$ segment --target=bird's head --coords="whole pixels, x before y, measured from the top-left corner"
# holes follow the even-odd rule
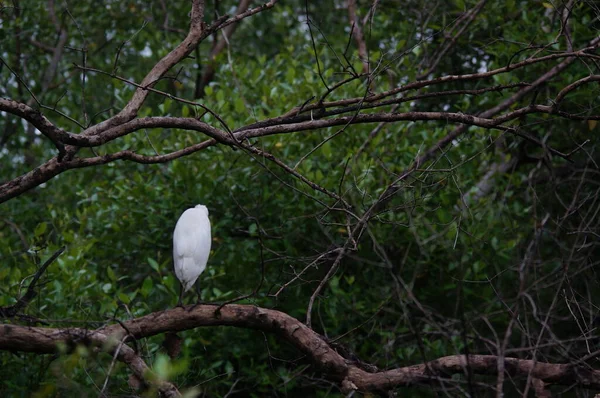
[[[206,215],[207,217],[209,214],[208,208],[204,205],[201,205],[199,204],[195,206],[195,209],[198,209],[203,211]]]

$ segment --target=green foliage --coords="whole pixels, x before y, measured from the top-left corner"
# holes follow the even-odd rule
[[[222,301],[253,291],[264,275],[263,288],[246,303],[278,309],[304,321],[310,296],[333,262],[332,257],[318,258],[330,248],[342,246],[348,237],[344,214],[326,211],[322,203],[333,206],[330,198],[306,186],[266,160],[220,144],[166,164],[146,165],[124,162],[70,171],[0,207],[0,307],[15,304],[39,266],[63,245],[67,250],[48,268],[26,313],[56,326],[97,327],[114,319],[125,320],[174,306],[180,286],[172,273],[171,238],[175,222],[185,208],[202,202],[209,207],[213,231],[213,248],[207,269],[200,279],[203,300]],[[464,318],[472,317],[474,327],[487,338],[503,331],[509,320],[503,300],[519,292],[514,265],[523,258],[540,213],[561,214],[560,200],[528,184],[533,165],[499,177],[492,192],[465,210],[461,199],[505,153],[494,148],[496,139],[512,150],[523,143],[494,131],[473,128],[435,163],[435,172],[424,168],[411,177],[376,218],[315,303],[313,326],[319,333],[341,341],[362,359],[383,369],[404,366],[443,356],[484,349],[484,344],[462,336]],[[157,60],[179,44],[182,34],[162,29],[164,15],[159,2],[75,2],[57,6],[70,38],[56,78],[60,86],[46,91],[40,87],[50,57],[24,37],[52,45],[56,33],[44,2],[22,1],[19,19],[3,9],[1,56],[11,65],[20,44],[27,55],[27,70],[22,70],[33,92],[45,92],[42,100],[75,120],[95,123],[115,114],[130,98],[134,88],[109,76],[78,69],[84,58],[87,66],[110,72],[139,83]],[[232,39],[230,48],[216,58],[217,76],[204,90],[203,104],[222,116],[230,130],[285,113],[327,93],[322,80],[330,87],[362,67],[354,47],[343,57],[348,40],[347,10],[316,3],[309,5],[317,58],[307,31],[304,3],[291,1],[242,22]],[[245,329],[211,327],[182,332],[182,355],[171,361],[161,347],[163,335],[139,341],[141,354],[159,377],[208,396],[223,396],[233,387],[246,396],[282,395],[337,396],[340,392],[321,380],[294,347],[272,336]],[[388,125],[357,155],[374,125],[362,125],[265,137],[249,142],[279,157],[313,182],[343,195],[360,215],[423,153],[453,128],[445,122],[403,122]],[[475,1],[442,2],[428,20],[416,20],[415,14],[430,10],[426,2],[381,2],[366,39],[372,63],[385,69],[374,80],[375,87],[398,86],[417,78],[419,63],[444,41],[443,30]],[[553,43],[557,30],[539,30],[549,23],[541,2],[491,2],[438,67],[439,75],[474,73],[480,68],[492,69],[527,59],[532,52],[519,53],[526,43]],[[81,346],[66,348],[57,356],[0,353],[0,391],[19,396],[96,395],[106,379],[111,357]],[[16,129],[1,155],[0,181],[16,177],[55,154],[55,147],[8,116],[0,126]],[[208,139],[203,134],[175,129],[149,129],[99,149],[100,155],[128,148],[147,155],[167,153]],[[435,97],[401,105],[398,110],[478,112],[500,104],[511,92],[492,92],[475,96]],[[205,66],[212,46],[207,41],[200,46],[200,60],[186,59],[176,80],[163,78],[155,87],[179,97],[192,98],[197,68]],[[139,115],[191,117],[203,113],[198,107],[151,94]],[[597,143],[589,124],[552,120],[554,129],[568,131],[571,137],[552,135],[547,142],[564,151],[587,138]],[[596,33],[585,28],[596,18],[584,3],[577,3],[578,18],[572,18],[572,35],[583,44]],[[534,80],[549,67],[545,63],[516,72],[493,76],[493,85]],[[542,273],[557,270],[566,251],[552,253],[554,236],[541,237]],[[563,110],[591,109],[599,87],[590,85],[574,92]],[[366,81],[358,79],[327,94],[328,102],[367,94]],[[116,362],[107,391],[115,395],[127,390],[127,367]],[[185,30],[189,2],[169,2],[169,22]],[[27,102],[28,96],[2,68],[2,95]],[[43,111],[52,122],[74,133],[83,129],[57,113]],[[435,90],[477,89],[481,87],[449,82],[435,86]],[[531,120],[531,133],[544,136],[548,119]],[[578,63],[560,77],[573,82],[586,67]],[[537,98],[541,103],[557,95],[554,81]],[[555,188],[557,196],[575,190],[575,181]],[[307,266],[307,272],[275,297],[276,292]],[[542,292],[539,300],[548,305],[554,292]],[[533,156],[542,150],[526,144],[527,153]],[[428,308],[420,311],[411,294]],[[222,128],[209,115],[202,120]],[[90,150],[82,149],[81,156],[93,156]],[[513,333],[517,345],[523,334]],[[364,14],[368,5],[358,1]]]

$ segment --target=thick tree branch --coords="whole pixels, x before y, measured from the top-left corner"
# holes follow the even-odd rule
[[[0,350],[15,352],[56,353],[58,343],[105,345],[109,340],[115,343],[105,350],[112,353],[123,338],[139,339],[164,333],[188,330],[200,327],[223,325],[257,330],[273,333],[292,344],[307,356],[316,368],[348,392],[355,390],[366,392],[388,391],[398,387],[419,384],[438,384],[445,381],[451,382],[450,376],[463,374],[467,365],[466,357],[462,355],[443,357],[426,363],[372,373],[365,371],[350,359],[345,358],[333,349],[323,337],[296,319],[282,312],[248,305],[231,304],[221,308],[217,315],[215,305],[200,305],[157,312],[96,330],[89,330],[78,328],[66,329],[27,327],[6,324],[0,326]],[[600,372],[581,365],[544,363],[537,361],[514,358],[505,358],[505,371],[514,378],[531,376],[547,384],[571,385],[576,384],[589,388],[600,388]],[[474,374],[485,375],[494,375],[496,371],[497,357],[492,355],[469,355],[468,365]],[[137,376],[147,375],[148,369],[128,346],[123,345],[119,359],[128,364]],[[162,390],[168,390],[175,387],[166,382],[157,386]]]
[[[186,56],[208,32],[229,25],[219,23],[207,30],[202,30],[202,1],[194,1],[190,32],[184,42],[158,63],[137,88],[132,99],[121,113],[110,119],[90,128],[81,134],[71,134],[55,126],[39,113],[31,108],[11,100],[0,99],[0,110],[4,110],[30,121],[59,148],[59,156],[23,175],[0,185],[0,203],[16,196],[47,181],[69,169],[105,164],[117,160],[128,160],[143,163],[159,163],[185,156],[220,142],[234,146],[241,139],[262,137],[270,135],[312,130],[351,124],[434,120],[504,130],[510,127],[502,124],[528,114],[545,113],[575,120],[599,120],[600,116],[596,115],[579,116],[558,110],[558,106],[532,105],[496,116],[559,73],[580,57],[597,57],[591,53],[600,44],[600,37],[594,38],[586,48],[578,51],[530,59],[491,71],[482,73],[442,77],[426,81],[417,81],[387,92],[365,98],[344,100],[310,105],[303,108],[297,117],[293,114],[252,124],[238,129],[231,135],[194,119],[184,118],[150,118],[132,120],[156,81],[174,65]],[[357,114],[362,107],[377,106],[377,101],[396,93],[451,81],[464,81],[488,77],[544,61],[549,61],[567,57],[531,84],[524,87],[500,104],[477,115],[447,112],[435,112],[373,113]],[[149,127],[178,128],[199,131],[209,135],[212,139],[164,155],[144,156],[128,150],[91,158],[78,158],[74,156],[79,147],[98,146],[140,129]],[[415,162],[415,168],[423,164],[465,130],[460,126]],[[590,76],[568,86],[556,97],[559,103],[568,92],[589,81],[595,81],[596,77]],[[234,22],[274,5],[274,1],[260,7],[246,11],[226,21]],[[385,201],[396,191],[392,186],[381,199]],[[346,112],[353,112],[352,116],[331,117]],[[340,106],[350,107],[329,111],[324,109]],[[388,101],[382,101],[379,106],[388,105]],[[435,92],[423,95],[437,95]]]
[[[63,139],[68,142],[76,142],[82,146],[98,146],[132,132],[145,128],[177,128],[198,131],[214,138],[165,155],[149,156],[140,155],[130,151],[123,151],[92,158],[80,158],[64,159],[59,155],[28,173],[0,185],[0,204],[51,179],[66,170],[104,164],[117,160],[129,160],[141,163],[163,163],[193,153],[220,142],[229,145],[235,145],[230,135],[193,118],[151,117],[131,121],[109,129],[97,136],[75,135],[45,127],[48,135],[59,141]],[[237,140],[320,129],[351,124],[408,121],[437,121],[452,122],[491,129],[498,129],[504,131],[511,128],[500,125],[528,114],[538,113],[555,114],[565,118],[576,120],[600,120],[600,115],[579,116],[556,110],[554,106],[532,105],[508,113],[494,119],[485,117],[493,115],[489,110],[478,116],[448,112],[421,112],[361,114],[328,119],[316,119],[293,123],[247,129],[242,129],[233,133],[233,137]],[[414,165],[421,165],[430,159],[435,153],[463,132],[461,127],[452,133],[420,158]],[[514,95],[523,96],[522,92],[530,88],[526,87]],[[509,106],[493,108],[498,112]],[[512,96],[505,103],[513,102]],[[556,73],[562,69],[558,68]]]
[[[157,377],[132,348],[126,345],[119,345],[119,340],[102,332],[76,328],[68,329],[34,328],[5,324],[0,326],[0,349],[12,352],[31,352],[43,354],[53,354],[58,352],[58,344],[63,343],[71,347],[77,344],[99,348],[103,351],[112,354],[116,352],[119,360],[128,365],[131,370],[140,380],[144,380],[147,384],[156,387],[165,397],[176,397],[181,396],[175,386]],[[15,344],[11,349],[10,344]]]
[[[0,110],[17,116],[29,122],[56,145],[60,143],[68,143],[73,135],[66,131],[57,127],[38,111],[25,104],[10,99],[0,98]],[[75,140],[73,143],[77,143]]]
[[[142,105],[149,93],[146,87],[153,87],[164,74],[177,64],[194,50],[197,45],[207,36],[207,32],[203,29],[204,25],[203,21],[204,15],[204,0],[192,0],[192,6],[189,33],[183,41],[173,50],[159,61],[146,76],[141,83],[141,87],[136,90],[131,99],[123,109],[123,110],[113,117],[87,129],[82,133],[89,136],[98,134],[103,131],[129,121],[137,116],[138,111]]]

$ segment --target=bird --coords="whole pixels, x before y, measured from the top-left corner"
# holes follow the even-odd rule
[[[207,207],[199,204],[192,208],[185,210],[178,220],[173,233],[173,250],[174,268],[175,274],[181,285],[179,300],[177,306],[182,306],[182,302],[183,294],[192,288],[198,278],[204,271],[210,254],[211,246],[211,226]],[[198,302],[200,302],[200,290],[198,285],[196,285],[198,297]]]

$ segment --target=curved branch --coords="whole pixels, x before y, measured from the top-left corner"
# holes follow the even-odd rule
[[[199,131],[211,137],[211,139],[165,155],[149,156],[140,155],[128,150],[90,158],[63,159],[60,155],[29,172],[12,180],[0,185],[0,204],[51,179],[66,170],[104,164],[117,160],[128,160],[146,164],[167,162],[220,143],[235,145],[233,138],[237,140],[304,131],[354,124],[407,121],[445,121],[492,129],[507,130],[501,124],[529,113],[546,113],[576,120],[600,120],[600,115],[579,116],[564,112],[557,111],[551,106],[534,105],[518,109],[494,119],[488,117],[505,109],[515,101],[514,97],[522,97],[535,85],[531,85],[521,90],[502,104],[477,116],[460,113],[444,112],[418,112],[361,114],[328,119],[321,119],[249,129],[240,129],[233,133],[233,137],[219,130],[193,118],[161,117],[151,117],[132,120],[123,124],[106,130],[98,136],[73,135],[68,133],[64,136],[64,140],[74,140],[84,146],[97,146],[143,128],[178,128]],[[458,135],[463,133],[462,131],[453,133],[420,158],[415,164],[422,164]],[[553,72],[558,73],[562,68],[554,67]],[[536,86],[546,81],[537,79]],[[554,74],[546,74],[546,79]]]
[[[195,48],[207,35],[205,30],[203,21],[204,15],[204,0],[193,0],[190,21],[190,29],[188,34],[184,40],[174,49],[157,63],[154,66],[142,81],[139,88],[135,91],[131,99],[123,109],[123,110],[113,117],[85,130],[82,134],[87,135],[95,135],[100,132],[128,121],[134,118],[145,100],[149,93],[146,87],[153,87],[165,73],[191,53]]]
[[[467,130],[467,123],[457,127],[427,150],[424,154],[415,159],[412,164],[401,173],[394,183],[389,185],[364,213],[359,221],[351,232],[343,247],[348,248],[361,236],[371,217],[374,213],[385,206],[389,201],[402,187],[401,183],[416,171],[423,164],[433,159],[436,155]],[[553,67],[530,85],[523,88],[499,104],[479,114],[478,118],[489,118],[507,109],[513,104],[557,75],[574,62],[576,58],[570,57]],[[312,307],[314,302],[331,277],[337,270],[347,250],[342,250],[338,254],[330,269],[313,292],[310,299],[307,311],[307,323],[310,324]],[[600,36],[596,36],[582,52],[597,48],[600,44]],[[547,112],[561,114],[552,107],[546,107]]]
[[[51,140],[56,145],[63,143],[67,143],[73,135],[66,131],[57,127],[37,110],[25,104],[6,98],[0,98],[0,110],[19,117],[30,123],[36,128],[45,136]]]
[[[14,112],[19,111],[37,123],[59,148],[59,155],[33,170],[0,185],[0,204],[51,179],[66,170],[108,163],[117,160],[129,160],[141,163],[160,163],[193,153],[219,142],[234,146],[233,140],[324,128],[342,125],[362,123],[427,120],[437,120],[479,126],[485,128],[496,128],[502,123],[528,113],[541,112],[578,120],[600,119],[600,116],[579,116],[559,111],[554,107],[534,105],[511,112],[494,119],[492,117],[503,111],[565,69],[579,57],[596,56],[587,52],[600,46],[600,37],[596,37],[585,49],[571,53],[555,54],[526,61],[513,65],[511,69],[544,60],[566,58],[532,83],[523,88],[501,103],[475,116],[461,113],[424,112],[360,114],[336,118],[320,119],[326,115],[317,113],[316,118],[307,120],[304,115],[279,119],[280,125],[265,126],[261,124],[242,128],[227,136],[222,132],[196,120],[183,118],[150,118],[133,120],[137,110],[125,118],[125,109],[118,115],[93,127],[78,135],[70,134],[57,128],[40,115],[36,115],[32,108],[21,108],[19,104],[4,100],[3,104]],[[152,127],[175,127],[201,131],[214,138],[169,154],[149,157],[126,151],[90,158],[73,158],[78,146],[97,146],[141,128]],[[427,81],[414,82],[397,89],[403,91],[445,81],[475,79],[495,74],[507,69],[500,68],[494,71],[478,74],[444,77]],[[406,175],[428,160],[466,129],[460,126],[433,148],[420,157]],[[181,46],[156,65],[144,81],[161,71],[166,72],[163,64],[169,64],[174,61],[175,54],[187,54]],[[192,29],[200,29],[201,1],[195,1],[192,16]],[[143,81],[126,109],[136,108],[132,104],[137,97],[139,101],[138,109],[148,92]],[[392,185],[377,202],[384,202],[398,190]],[[68,155],[65,160],[61,139],[65,142],[77,142],[76,147],[67,148]],[[327,106],[349,104],[352,100],[329,102]],[[382,94],[365,99],[371,102],[375,99],[382,98]],[[258,9],[253,9],[237,16],[245,15]],[[196,37],[191,32],[186,40]],[[321,103],[319,110],[323,110],[325,105]],[[391,95],[392,89],[383,96]],[[303,110],[310,109],[313,105],[309,105]]]
[[[214,26],[214,31],[222,29],[241,20],[271,8],[279,1],[277,0],[272,0],[268,2],[236,15],[222,22],[220,22]]]
[[[126,364],[138,378],[155,387],[166,397],[177,397],[181,396],[176,387],[170,383],[162,380],[154,374],[151,370],[132,348],[124,344],[120,345],[118,340],[104,333],[81,328],[64,329],[42,328],[32,328],[5,324],[0,326],[0,349],[11,352],[32,352],[46,354],[52,354],[58,352],[58,343],[65,343],[69,345],[81,344],[98,348],[105,352],[116,355],[118,359]]]
[[[485,72],[460,75],[448,75],[428,80],[415,81],[393,89],[372,96],[351,98],[341,100],[309,105],[304,108],[302,112],[309,112],[316,109],[350,105],[363,102],[368,103],[378,101],[387,97],[404,92],[434,85],[450,82],[469,81],[487,78],[538,63],[555,60],[566,59],[558,65],[561,65],[568,61],[568,65],[578,58],[586,58],[599,59],[599,56],[590,52],[598,48],[600,44],[600,35],[590,42],[587,47],[577,51],[549,55],[536,58],[528,59],[512,65],[499,68]]]
[[[345,358],[329,345],[326,339],[296,319],[282,312],[248,305],[229,304],[223,307],[216,313],[217,305],[199,305],[156,312],[148,315],[91,331],[86,329],[64,329],[18,326],[5,324],[0,327],[0,350],[15,352],[55,353],[59,343],[105,343],[109,341],[117,342],[123,339],[138,339],[168,332],[175,332],[206,326],[231,326],[273,333],[290,343],[306,355],[317,369],[325,374],[327,378],[340,384],[344,391],[387,391],[398,387],[419,384],[430,384],[451,381],[448,377],[453,374],[463,374],[467,364],[467,358],[463,355],[447,356],[425,363],[372,373],[361,369],[355,361]],[[570,364],[555,364],[515,358],[505,358],[505,371],[514,377],[525,377],[529,375],[546,383],[567,385],[576,384],[590,388],[600,388],[600,371]],[[468,359],[470,370],[475,374],[486,375],[495,374],[497,357],[492,355],[470,355]],[[137,376],[147,373],[146,366],[137,359],[132,349],[123,345],[120,360],[128,363]],[[166,388],[171,384],[164,382],[160,388]],[[115,352],[113,346],[109,352]]]
[[[230,137],[219,130],[194,118],[162,117],[150,117],[139,119],[135,119],[106,130],[99,135],[88,136],[81,134],[73,134],[57,127],[38,111],[25,104],[5,98],[0,98],[0,111],[4,111],[19,117],[29,122],[54,143],[57,144],[66,144],[81,147],[97,147],[138,130],[146,128],[178,128],[202,132],[209,136],[221,142],[225,142],[229,143]]]
[[[591,75],[576,81],[562,89],[556,97],[555,102],[556,106],[558,107],[568,93],[574,90],[580,86],[589,82],[600,81],[600,75]]]
[[[137,378],[146,384],[155,387],[160,393],[162,397],[171,398],[182,397],[176,386],[169,382],[163,380],[153,372],[138,354],[130,347],[125,344],[118,343],[110,337],[100,333],[93,333],[93,344],[102,347],[102,350],[116,356],[119,360],[127,365]],[[84,337],[89,338],[89,334]]]

